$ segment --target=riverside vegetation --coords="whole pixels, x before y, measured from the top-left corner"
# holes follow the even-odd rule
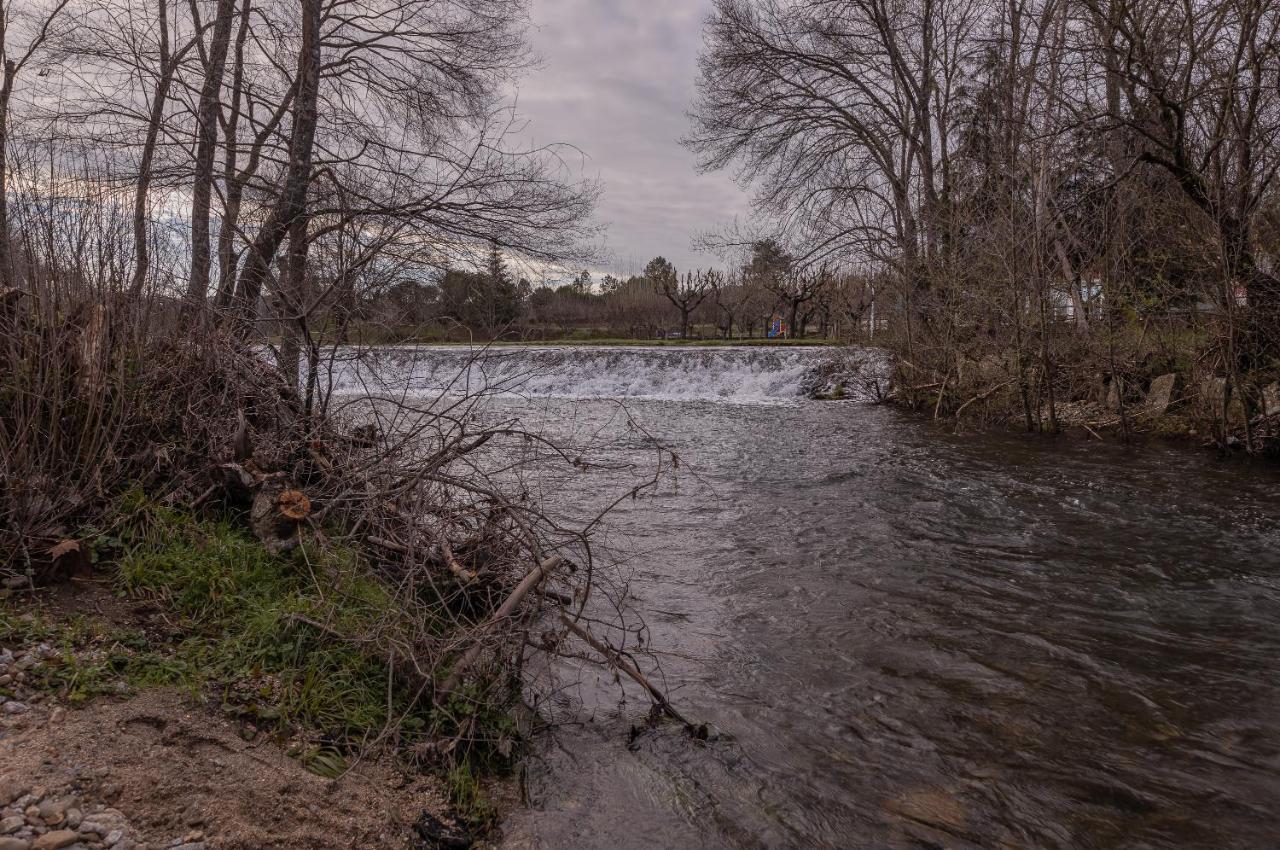
[[[459,388],[428,400],[372,390],[341,398],[326,385],[329,331],[341,337],[363,299],[400,281],[418,280],[494,245],[536,263],[580,262],[595,231],[588,218],[596,189],[565,174],[554,148],[530,150],[515,141],[506,87],[529,64],[521,0],[452,3],[267,5],[251,0],[190,4],[64,0],[4,7],[0,46],[7,67],[0,102],[0,646],[22,662],[0,681],[6,731],[5,787],[27,808],[99,781],[76,771],[104,765],[157,841],[186,836],[182,814],[203,794],[221,808],[205,822],[222,847],[465,843],[494,822],[485,779],[511,766],[532,726],[520,703],[538,687],[528,659],[569,653],[644,678],[614,650],[632,634],[586,606],[609,608],[610,571],[590,545],[594,520],[572,528],[541,512],[530,469],[590,465],[509,422],[483,422],[484,393]],[[106,843],[104,836],[23,810],[0,837],[6,848]],[[79,748],[98,726],[117,730],[87,755]],[[76,810],[116,805],[101,787]],[[642,493],[644,479],[619,481],[618,499]],[[226,725],[233,722],[255,749],[238,748]],[[241,777],[213,788],[191,777]],[[670,460],[655,446],[656,477]],[[234,824],[242,807],[261,822]],[[341,786],[345,805],[323,797]]]
[[[197,345],[153,327],[146,335],[126,330],[129,305],[113,305],[114,337],[98,348],[85,328],[41,317],[50,301],[23,296],[1,318],[10,361],[0,385],[4,469],[0,645],[23,657],[19,670],[0,677],[0,704],[12,723],[28,722],[36,703],[76,708],[156,689],[174,689],[241,724],[251,737],[276,742],[314,775],[339,778],[363,758],[386,759],[403,771],[436,774],[452,803],[448,810],[470,828],[484,829],[496,815],[479,779],[511,767],[530,728],[517,722],[528,653],[557,653],[580,637],[602,663],[616,663],[606,640],[577,620],[596,586],[608,585],[583,530],[562,527],[542,514],[520,483],[487,470],[511,468],[507,447],[486,461],[481,450],[507,443],[533,461],[577,463],[508,424],[485,428],[458,410],[481,400],[471,396],[423,409],[364,398],[365,408],[306,416],[296,393],[259,353],[212,333]]]
[[[193,744],[192,770],[209,771],[199,742],[246,761],[225,724],[314,777],[343,778],[376,763],[411,787],[427,771],[452,804],[393,828],[430,846],[452,841],[448,814],[479,830],[494,819],[481,776],[510,765],[528,731],[520,707],[546,657],[585,656],[639,682],[654,700],[655,718],[680,716],[623,651],[644,636],[598,612],[620,604],[593,541],[599,517],[568,527],[537,504],[536,473],[549,465],[581,471],[591,460],[480,413],[487,391],[458,386],[429,399],[374,384],[346,397],[329,385],[338,340],[358,359],[372,340],[484,336],[755,336],[773,328],[882,346],[895,355],[895,399],[933,417],[1017,424],[1035,432],[1163,429],[1266,455],[1280,446],[1279,91],[1280,4],[1272,0],[1032,0],[993,7],[977,0],[716,0],[708,24],[689,145],[706,169],[733,168],[759,190],[756,223],[705,240],[727,267],[682,274],[660,256],[627,281],[581,274],[560,289],[522,285],[506,258],[542,268],[584,268],[592,259],[594,185],[570,178],[555,147],[529,150],[504,95],[529,63],[523,0],[269,5],[255,0],[62,0],[4,6],[0,98],[0,567],[3,721],[25,756],[51,747],[61,760],[100,718]],[[69,826],[115,807],[99,776],[61,776],[46,787],[6,774],[4,849],[107,844],[108,833]],[[653,474],[617,481],[617,500],[638,497],[679,460],[651,439]],[[381,840],[367,821],[333,822],[300,806],[347,845]],[[134,767],[132,806],[146,807],[146,764],[121,748],[111,756]],[[156,840],[171,841],[203,826],[151,816]],[[353,797],[363,812],[395,809],[384,797]],[[260,832],[225,841],[259,847]]]
[[[893,4],[862,0],[716,0],[706,29],[690,145],[707,169],[732,168],[755,187],[766,230],[789,249],[790,263],[767,263],[770,273],[801,280],[815,268],[863,293],[861,321],[843,323],[898,354],[898,398],[929,416],[1006,423],[1044,432],[1105,425],[1125,434],[1155,426],[1264,454],[1277,450],[1280,365],[1280,191],[1280,93],[1272,83],[1279,69],[1280,5],[1272,0],[1165,2],[1158,0],[1038,0],[1005,4],[944,0]],[[726,249],[757,244],[756,259],[770,257],[753,232],[729,232],[713,240]]]

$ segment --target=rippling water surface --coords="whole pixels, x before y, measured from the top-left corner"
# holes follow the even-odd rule
[[[509,848],[572,848],[1268,848],[1280,845],[1280,476],[1195,452],[995,435],[954,435],[870,404],[807,402],[778,389],[768,398],[629,398],[628,414],[682,455],[681,471],[644,499],[622,504],[607,540],[632,573],[633,604],[646,615],[667,687],[682,709],[722,733],[706,744],[670,729],[646,733],[627,749],[627,731],[645,709],[636,699],[619,709],[590,678],[571,695],[588,718],[548,741],[526,771],[530,806],[511,815],[505,828]],[[575,399],[568,379],[561,392],[501,400],[493,408],[555,437],[594,444],[598,459],[643,463],[649,452],[614,400],[595,389]],[[546,494],[569,513],[608,497],[613,474],[582,472]]]

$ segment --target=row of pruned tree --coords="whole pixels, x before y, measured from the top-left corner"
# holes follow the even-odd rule
[[[787,336],[803,338],[811,324],[819,324],[819,334],[825,337],[841,317],[857,325],[872,304],[873,289],[864,278],[836,271],[826,264],[802,268],[774,239],[761,239],[752,243],[749,261],[727,272],[719,270],[700,270],[680,275],[666,258],[657,257],[646,266],[643,279],[674,308],[679,317],[680,336],[689,336],[691,318],[697,316],[701,307],[702,317],[710,319],[726,338],[733,336],[736,327],[754,333],[754,327],[760,327],[763,333],[774,316],[785,322]]]
[[[580,334],[643,339],[674,335],[684,338],[710,333],[723,337],[767,335],[774,321],[784,324],[787,337],[804,337],[813,328],[823,338],[839,329],[866,324],[875,288],[867,278],[823,267],[801,268],[775,241],[764,239],[751,246],[748,260],[724,269],[700,269],[682,273],[664,257],[653,258],[640,274],[622,278],[607,273],[598,283],[585,269],[564,284],[535,286],[525,277],[515,277],[495,244],[483,267],[474,270],[446,269],[420,281],[399,281],[386,288],[370,291],[360,303],[357,317],[384,337],[389,330],[394,338],[446,336],[489,339]]]

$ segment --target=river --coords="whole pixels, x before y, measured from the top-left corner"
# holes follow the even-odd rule
[[[991,434],[958,434],[864,401],[810,402],[799,390],[821,351],[592,349],[505,352],[486,380],[530,367],[539,377],[492,401],[492,412],[593,452],[596,459],[643,468],[651,450],[629,419],[680,454],[681,468],[645,497],[619,505],[604,541],[630,579],[631,605],[646,621],[663,683],[682,712],[711,726],[711,741],[696,740],[669,724],[627,741],[645,706],[633,696],[622,706],[608,677],[592,672],[558,698],[561,725],[527,762],[523,783],[529,801],[504,824],[506,848],[1173,848],[1268,848],[1280,838],[1280,474],[1184,449]],[[544,496],[565,511],[586,513],[615,494],[617,471],[586,471],[548,484]],[[396,379],[408,383],[457,368],[457,353],[422,354],[430,367]]]

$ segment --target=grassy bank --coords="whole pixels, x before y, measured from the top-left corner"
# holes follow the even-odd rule
[[[29,671],[23,685],[73,708],[158,688],[179,688],[196,702],[239,721],[252,734],[277,743],[313,773],[331,778],[343,773],[358,754],[377,750],[394,754],[406,770],[434,770],[451,793],[456,810],[474,825],[488,825],[496,814],[475,778],[504,770],[519,747],[511,712],[516,694],[506,704],[474,700],[463,690],[441,706],[434,705],[426,682],[397,669],[378,646],[412,646],[424,627],[441,634],[455,627],[427,607],[410,604],[351,549],[304,544],[285,554],[273,554],[232,516],[200,518],[140,501],[125,523],[109,534],[85,540],[101,560],[91,575],[74,583],[92,589],[92,605],[82,598],[69,605],[58,589],[14,594],[0,602],[0,645],[17,649],[44,644],[54,649]],[[14,683],[0,688],[1,696],[15,699],[27,696]]]

